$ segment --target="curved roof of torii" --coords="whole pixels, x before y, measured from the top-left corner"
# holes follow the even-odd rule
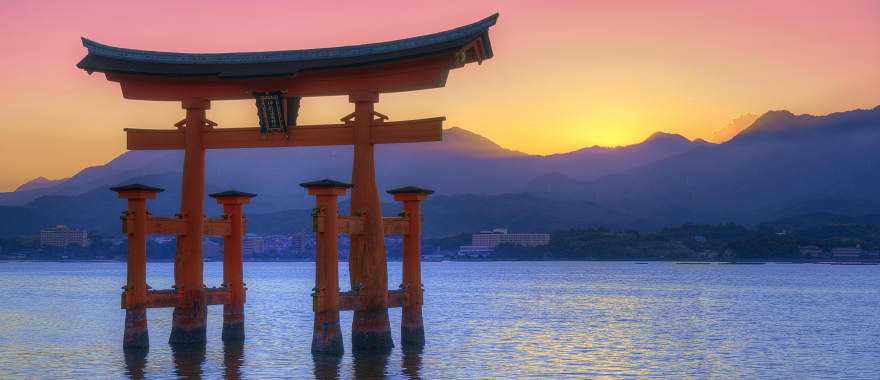
[[[481,52],[465,52],[464,63],[491,58],[492,52],[487,30],[495,24],[498,17],[497,13],[475,23],[439,33],[385,42],[329,48],[262,52],[208,53],[187,53],[148,51],[108,46],[83,38],[82,42],[89,52],[76,66],[81,69],[92,72],[158,75],[167,77],[212,76],[223,78],[248,78],[289,75],[306,70],[359,66],[434,55],[462,50],[475,41],[479,41]]]

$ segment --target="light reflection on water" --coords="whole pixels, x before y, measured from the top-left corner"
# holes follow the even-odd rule
[[[124,313],[119,308],[119,293],[125,277],[123,263],[0,263],[0,378],[166,378],[171,377],[234,378],[372,378],[575,377],[627,377],[660,376],[687,377],[880,378],[877,360],[880,355],[880,266],[779,265],[676,265],[672,263],[566,262],[424,263],[426,295],[425,318],[427,345],[424,352],[404,352],[398,347],[388,356],[345,355],[340,358],[312,357],[309,350],[312,318],[309,293],[313,285],[313,263],[245,263],[248,292],[246,311],[246,340],[243,345],[225,345],[220,341],[221,307],[209,308],[209,341],[205,347],[172,350],[167,343],[172,310],[152,309],[148,312],[151,346],[149,352],[122,352],[121,341]],[[155,289],[171,287],[172,265],[163,263],[150,264],[149,282]],[[220,263],[206,264],[206,284],[220,284]],[[391,289],[400,282],[400,263],[389,263]],[[399,309],[390,311],[395,342],[399,342]],[[343,335],[350,336],[351,313],[342,313]],[[341,284],[349,282],[343,262]]]

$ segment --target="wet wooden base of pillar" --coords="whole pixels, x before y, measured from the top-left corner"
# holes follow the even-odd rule
[[[202,343],[206,342],[206,327],[207,305],[203,302],[196,302],[189,305],[183,305],[175,307],[173,314],[171,334],[170,333],[169,344],[187,344]]]
[[[340,325],[338,311],[323,311],[315,314],[311,352],[320,355],[342,355],[344,352],[343,342]]]
[[[352,329],[352,350],[355,352],[366,352],[381,353],[390,352],[394,346],[390,329],[390,322],[387,309],[383,308],[359,310],[355,310],[353,314]]]
[[[402,311],[401,328],[401,344],[404,350],[420,349],[424,347],[425,341],[425,336],[422,315],[422,305],[410,305],[403,307]]]
[[[225,342],[243,341],[245,336],[244,329],[244,311],[242,306],[234,306],[224,305],[224,310],[222,334],[222,340]]]
[[[140,349],[148,348],[149,346],[147,317],[146,312],[146,307],[134,307],[126,310],[124,335],[123,340],[123,348]]]

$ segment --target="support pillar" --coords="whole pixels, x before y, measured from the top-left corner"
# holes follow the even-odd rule
[[[205,152],[202,133],[206,125],[206,110],[210,108],[210,102],[202,99],[190,99],[181,103],[186,112],[184,135],[185,142],[181,202],[181,215],[186,221],[186,234],[178,237],[181,241],[178,246],[183,250],[176,252],[175,265],[181,264],[182,268],[174,270],[181,281],[176,284],[178,293],[178,303],[173,312],[172,328],[169,340],[171,344],[205,343],[206,339],[206,320],[207,308],[203,275],[203,248],[202,243],[204,222]]]
[[[339,318],[338,237],[337,223],[338,217],[337,197],[345,195],[346,189],[352,186],[348,184],[327,179],[300,184],[307,189],[310,195],[316,196],[316,208],[313,214],[315,218],[316,254],[315,286],[313,294],[313,309],[315,313],[313,329],[313,336],[311,350],[313,354],[328,355],[342,355],[344,351]]]
[[[143,349],[149,347],[147,317],[146,313],[148,287],[146,281],[146,246],[148,213],[146,207],[146,200],[155,198],[157,193],[164,190],[138,184],[110,188],[117,193],[119,198],[128,199],[128,208],[123,219],[124,230],[127,234],[128,240],[127,263],[127,280],[123,295],[126,312],[123,345],[123,349]]]
[[[404,303],[402,307],[401,332],[401,344],[405,350],[422,349],[425,343],[425,338],[422,314],[423,296],[423,289],[421,279],[421,202],[434,191],[415,187],[404,187],[387,191],[397,200],[404,203],[404,213],[408,220],[409,224],[407,232],[404,236],[403,265],[403,282],[401,286],[405,293]]]
[[[388,287],[387,280],[387,257],[385,248],[381,206],[375,178],[374,145],[371,140],[371,127],[374,122],[374,103],[378,102],[378,92],[358,92],[350,95],[350,102],[355,104],[354,121],[355,136],[352,181],[351,211],[353,216],[361,216],[363,220],[363,231],[359,234],[352,234],[349,261],[351,287],[358,292],[361,307],[354,310],[352,325],[352,351],[371,352],[389,352],[393,347],[387,308]]]
[[[229,293],[229,303],[223,305],[223,319],[222,338],[224,342],[244,341],[244,307],[246,296],[246,289],[243,280],[243,244],[244,224],[243,205],[248,203],[256,194],[241,192],[232,190],[209,195],[224,207],[224,217],[230,222],[230,230],[229,235],[224,236],[223,255],[223,285]]]

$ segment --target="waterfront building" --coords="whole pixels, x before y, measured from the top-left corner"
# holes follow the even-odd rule
[[[307,242],[311,239],[304,233],[299,233],[292,235],[290,243],[290,249],[293,256],[306,256],[305,250],[306,251]]]
[[[479,258],[483,258],[488,256],[494,253],[494,247],[469,245],[467,246],[459,246],[458,257]]]
[[[858,246],[854,247],[846,247],[832,248],[831,253],[833,258],[838,259],[853,259],[860,258],[867,253],[865,250]]]
[[[280,235],[268,235],[263,237],[263,250],[265,254],[270,254],[276,257],[299,257],[304,256],[304,238],[302,234],[286,235]]]
[[[203,239],[203,254],[206,259],[217,260],[223,260],[223,251],[222,240],[217,240],[213,238],[205,237]]]
[[[551,235],[543,233],[509,233],[508,229],[497,228],[490,231],[483,231],[472,235],[472,246],[496,247],[502,244],[516,245],[530,247],[549,245]]]
[[[251,234],[247,234],[243,242],[243,255],[246,257],[252,256],[263,253],[265,250],[265,241],[263,237]]]
[[[702,250],[704,251],[697,252],[696,255],[697,258],[707,260],[714,260],[719,258],[720,256],[719,252],[714,250]]]
[[[815,258],[823,256],[824,252],[821,247],[813,245],[809,245],[805,246],[800,246],[799,251],[802,257],[810,257]]]
[[[52,247],[63,248],[71,245],[75,245],[81,247],[88,247],[88,233],[84,230],[72,229],[64,225],[57,225],[40,231],[40,247]]]
[[[290,251],[292,238],[286,235],[270,235],[263,237],[264,251],[273,252],[277,255],[281,255],[286,252]]]
[[[459,246],[458,256],[476,258],[490,256],[499,245],[512,245],[530,247],[544,246],[549,245],[551,236],[550,234],[540,233],[509,233],[508,229],[500,228],[496,228],[490,231],[482,231],[471,236],[471,245]]]

